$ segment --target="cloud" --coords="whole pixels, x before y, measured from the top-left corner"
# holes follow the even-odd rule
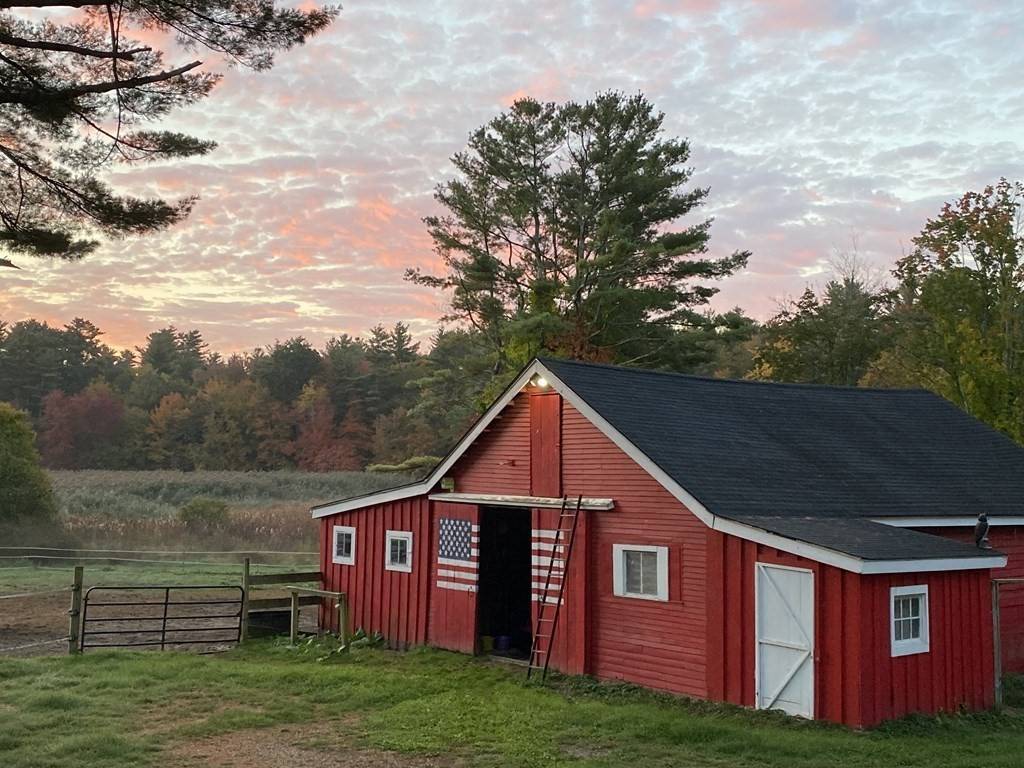
[[[422,338],[445,312],[445,297],[402,280],[405,267],[439,267],[421,218],[437,211],[432,189],[451,174],[450,155],[464,147],[468,133],[521,96],[581,100],[608,88],[645,92],[666,115],[666,133],[690,138],[695,184],[712,188],[703,216],[713,216],[712,253],[752,250],[748,270],[721,283],[715,307],[739,306],[765,318],[781,297],[798,294],[837,251],[857,250],[863,261],[886,270],[942,202],[1000,177],[1024,178],[1024,146],[1018,128],[1024,116],[1019,80],[1024,51],[1010,42],[1024,34],[1024,6],[1002,3],[916,2],[661,0],[481,4],[470,0],[350,0],[329,32],[282,56],[267,74],[230,70],[208,101],[172,116],[168,126],[218,141],[218,150],[203,158],[144,169],[120,168],[110,175],[117,187],[140,194],[201,197],[190,220],[163,234],[106,243],[98,254],[77,265],[32,263],[0,275],[0,316],[9,321],[34,316],[62,323],[81,315],[101,325],[114,345],[135,346],[152,329],[167,324],[200,329],[216,349],[243,350],[300,334],[320,343],[335,333],[362,333],[375,324],[408,321]]]

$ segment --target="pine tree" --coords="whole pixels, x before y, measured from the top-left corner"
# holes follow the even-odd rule
[[[741,251],[721,258],[707,257],[710,220],[686,226],[677,223],[705,202],[708,189],[686,188],[691,176],[688,142],[663,137],[663,118],[644,96],[608,92],[584,104],[546,104],[525,98],[472,134],[468,149],[452,157],[458,177],[439,186],[434,197],[448,212],[424,220],[448,271],[440,276],[409,270],[407,277],[417,283],[451,291],[451,318],[466,323],[484,337],[495,352],[498,369],[514,368],[541,352],[635,364],[672,366],[670,338],[705,323],[699,310],[718,290],[703,282],[726,277],[744,266],[749,254]]]
[[[175,108],[190,105],[208,96],[220,77],[202,69],[200,60],[166,64],[162,53],[132,38],[133,31],[173,33],[183,51],[203,47],[234,63],[261,71],[272,66],[274,53],[298,45],[327,26],[338,11],[332,7],[304,9],[275,6],[274,0],[125,0],[113,4],[99,0],[9,0],[0,11],[0,246],[11,252],[74,260],[97,248],[96,235],[142,234],[166,228],[187,216],[196,198],[189,196],[173,201],[118,195],[102,179],[102,168],[118,161],[130,164],[201,155],[213,149],[213,143],[173,131],[148,129],[145,125],[160,121]],[[19,9],[52,9],[61,7],[81,9],[83,13],[45,18],[13,12]],[[0,266],[15,267],[10,259],[0,258]]]

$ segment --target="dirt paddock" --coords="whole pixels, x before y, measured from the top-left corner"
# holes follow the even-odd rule
[[[68,635],[68,610],[70,603],[70,592],[55,594],[0,600],[0,656],[30,656],[63,654],[67,652],[66,640],[39,645]]]

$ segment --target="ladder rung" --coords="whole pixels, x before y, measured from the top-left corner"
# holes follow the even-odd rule
[[[536,633],[535,638],[541,638],[548,639],[552,637],[552,635],[548,634],[537,634]]]
[[[538,617],[538,621],[549,622],[553,622],[554,620],[555,619],[551,618]]]

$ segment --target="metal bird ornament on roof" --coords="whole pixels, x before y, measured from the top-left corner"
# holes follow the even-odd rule
[[[978,517],[974,531],[976,546],[982,549],[991,549],[992,547],[988,539],[989,523],[986,513],[981,513]]]

